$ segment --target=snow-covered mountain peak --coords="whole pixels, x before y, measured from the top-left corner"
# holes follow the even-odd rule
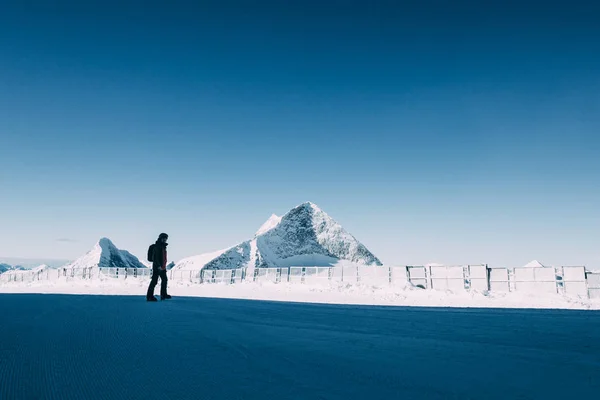
[[[118,268],[145,268],[146,266],[139,261],[139,259],[127,251],[118,249],[110,239],[103,237],[95,244],[91,250],[81,257],[64,267],[69,268],[109,267]]]
[[[102,248],[107,248],[112,247],[116,248],[116,247],[113,242],[109,239],[105,237],[101,237],[103,238],[100,238],[96,245]]]
[[[309,201],[302,203],[295,207],[290,210],[290,212],[291,212],[298,209],[303,209],[317,211],[322,211],[316,204],[310,201]]]
[[[315,204],[311,202],[306,202],[294,208],[284,215],[276,227],[257,238],[257,246],[262,254],[262,265],[266,266],[315,265],[331,265],[336,264],[341,260],[363,265],[381,265],[380,261],[338,223]]]
[[[293,208],[281,217],[273,215],[263,224],[255,234],[254,239],[245,241],[221,253],[201,266],[196,262],[181,262],[176,265],[175,269],[182,269],[189,268],[193,263],[195,269],[232,269],[246,267],[250,268],[249,272],[255,267],[270,267],[311,266],[354,265],[382,265],[380,261],[365,247],[315,204],[311,202],[305,202]],[[204,262],[205,256],[199,257]]]
[[[277,214],[272,214],[266,222],[259,228],[255,234],[255,236],[257,236],[267,232],[277,226],[280,222],[282,217],[275,215]]]

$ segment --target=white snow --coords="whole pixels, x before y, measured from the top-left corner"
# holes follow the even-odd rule
[[[177,262],[173,268],[175,270],[182,270],[199,271],[209,262],[220,256],[222,254],[231,248],[226,248],[228,249],[224,249],[209,253],[202,254],[185,258]]]
[[[35,272],[34,273],[43,271],[50,268],[48,265],[44,264],[41,265],[32,269],[31,268],[31,272]]]
[[[375,286],[366,284],[323,281],[323,283],[304,284],[294,283],[244,282],[232,285],[218,284],[197,284],[186,281],[169,280],[169,292],[175,296],[184,296],[317,303],[436,307],[497,308],[546,308],[569,309],[591,309],[600,310],[600,299],[594,300],[564,296],[557,294],[537,294],[514,292],[490,292],[486,293],[461,291],[455,292],[417,289],[405,283],[387,286]],[[85,280],[81,279],[6,283],[0,284],[0,293],[45,293],[78,294],[127,295],[144,296],[149,280],[130,278],[125,280],[114,279],[100,280]]]
[[[251,240],[249,244],[250,244],[250,256],[246,273],[247,273],[248,276],[253,276],[255,271],[256,265],[259,264],[260,253],[258,251],[257,246],[257,242],[256,238],[252,240]]]
[[[277,226],[281,221],[282,217],[272,214],[266,222],[259,228],[255,234],[255,236],[261,235],[269,231]]]

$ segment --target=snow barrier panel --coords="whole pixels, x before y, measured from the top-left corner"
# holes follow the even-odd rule
[[[415,286],[425,288],[429,288],[427,280],[427,276],[426,267],[420,266],[407,266],[408,272],[409,281]]]
[[[289,276],[288,281],[291,283],[302,283],[303,281],[303,267],[290,267],[289,270]]]
[[[168,273],[168,279],[175,281],[193,281],[198,280],[199,271],[189,270],[169,270]],[[209,271],[203,271],[211,273]],[[151,272],[150,275],[151,277]]]
[[[100,279],[114,279],[119,278],[118,268],[99,268],[99,273],[98,275]],[[68,272],[66,268],[62,268],[60,276],[61,278],[70,276],[70,272]]]
[[[141,279],[150,279],[152,273],[152,269],[146,268],[124,268],[102,267],[97,267],[93,268],[79,268],[75,269],[63,268],[59,269],[59,279],[66,278],[93,279],[97,278],[102,279],[119,279],[119,280],[140,278]]]
[[[330,278],[330,273],[331,267],[304,267],[304,283],[309,284],[327,284]]]
[[[430,266],[432,288],[438,290],[461,291],[465,289],[465,283],[464,270],[462,266]]]
[[[232,270],[232,277],[231,282],[234,283],[240,283],[244,280],[245,272],[246,272],[245,268],[240,268]]]
[[[230,284],[232,280],[233,269],[228,269],[226,270],[202,270],[201,273],[203,283],[226,284]],[[188,277],[190,271],[181,270],[175,272],[180,272],[184,274],[188,272]],[[196,275],[192,275],[192,279]]]
[[[357,283],[359,281],[358,268],[359,267],[353,266],[344,266],[340,268],[342,268],[342,272],[343,282],[353,283]]]
[[[487,265],[468,265],[468,273],[470,284],[470,290],[485,291],[489,290],[488,284]]]
[[[152,275],[152,269],[150,268],[138,268],[136,272],[135,271],[135,275],[137,278],[146,279],[150,279]]]
[[[556,272],[554,268],[543,267],[535,268],[527,268],[522,267],[518,268],[514,268],[514,274],[515,290],[517,291],[535,293],[557,293]]]
[[[280,268],[256,268],[255,282],[270,282],[275,283],[279,282]]]
[[[343,280],[343,268],[341,267],[332,267],[331,269],[330,276],[330,280],[338,282],[342,282]]]
[[[407,285],[407,267],[403,266],[399,267],[390,267],[390,283],[395,286],[399,286],[403,287]]]
[[[358,275],[360,279],[360,283],[363,284],[377,286],[389,286],[390,282],[390,268],[382,266],[358,266]]]
[[[507,268],[494,268],[489,270],[490,278],[490,291],[496,291],[509,292],[509,276]]]
[[[563,273],[562,276],[562,280],[565,293],[570,296],[583,297],[588,297],[588,287],[586,281],[585,267],[580,266],[567,266],[562,268]]]
[[[232,271],[233,270],[230,269],[226,270],[215,270],[214,281],[214,283],[221,284],[229,284],[231,283],[232,275]]]
[[[600,299],[600,273],[587,273],[586,275],[587,279],[589,298],[594,299]]]

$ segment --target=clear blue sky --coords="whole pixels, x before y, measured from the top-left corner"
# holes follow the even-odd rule
[[[591,2],[310,1],[271,1],[165,2],[163,6],[124,2],[15,2],[1,5],[0,21],[0,256],[74,258],[88,250],[101,236],[108,236],[120,247],[141,255],[161,231],[169,232],[173,259],[228,247],[248,238],[272,213],[281,214],[307,199],[320,206],[388,264],[439,262],[519,266],[535,258],[545,263],[600,266],[600,8]]]

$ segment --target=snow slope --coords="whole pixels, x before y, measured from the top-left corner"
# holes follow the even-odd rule
[[[89,252],[71,263],[65,265],[65,268],[71,268],[78,269],[82,268],[99,267],[126,268],[147,268],[140,260],[127,251],[118,249],[108,238],[101,238]]]
[[[223,249],[211,253],[207,253],[199,255],[186,258],[181,260],[176,263],[173,269],[178,270],[194,270],[196,271],[202,269],[207,263],[216,258],[229,249]]]
[[[197,256],[198,262],[179,262],[174,269],[221,269],[267,267],[276,268],[294,266],[329,266],[352,265],[382,265],[380,261],[363,245],[351,235],[338,223],[313,203],[308,202],[295,207],[282,217],[272,215],[257,231],[254,238],[243,242],[211,258],[215,253]]]

